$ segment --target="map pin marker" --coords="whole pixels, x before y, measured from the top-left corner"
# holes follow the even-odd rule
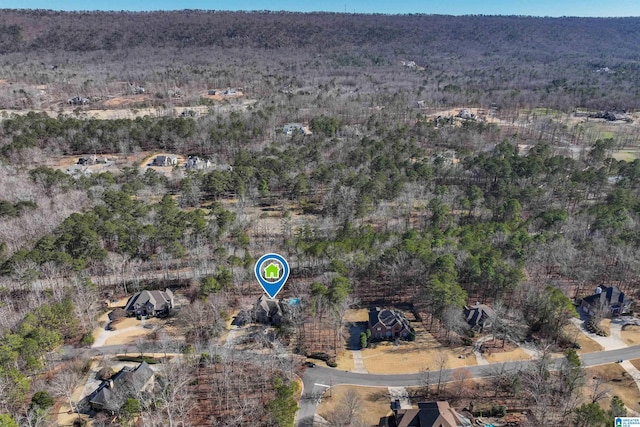
[[[255,276],[263,289],[272,300],[280,292],[288,278],[290,270],[287,262],[280,254],[270,253],[262,256],[257,262],[255,268]]]

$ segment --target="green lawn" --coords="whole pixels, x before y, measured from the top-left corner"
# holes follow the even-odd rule
[[[619,150],[613,153],[612,157],[618,161],[622,160],[624,161],[631,162],[634,160],[639,158],[639,154],[637,149],[626,149],[622,150]]]

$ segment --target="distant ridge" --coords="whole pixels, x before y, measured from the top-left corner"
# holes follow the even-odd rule
[[[65,12],[45,10],[5,10],[0,12],[0,53],[48,50],[88,51],[128,49],[134,47],[204,47],[276,49],[299,48],[322,50],[336,47],[387,46],[404,49],[409,53],[421,53],[426,50],[459,51],[460,44],[468,45],[473,51],[506,54],[538,54],[542,51],[548,55],[573,54],[589,52],[595,56],[607,54],[614,47],[618,58],[634,59],[638,57],[637,46],[640,41],[640,18],[578,18],[574,17],[548,18],[520,16],[496,16],[476,15],[458,16],[413,14],[409,15],[347,14],[324,12],[306,13],[258,11],[254,12],[234,12],[193,10],[141,12]]]

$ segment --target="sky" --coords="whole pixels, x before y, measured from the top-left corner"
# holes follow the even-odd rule
[[[616,0],[612,1],[594,0],[179,0],[4,0],[0,0],[0,8],[16,8],[70,10],[122,10],[137,11],[160,10],[200,9],[213,10],[261,10],[305,12],[315,11],[361,13],[405,14],[412,13],[457,15],[474,14],[497,15],[572,16],[610,17],[627,16],[640,16],[640,0]]]

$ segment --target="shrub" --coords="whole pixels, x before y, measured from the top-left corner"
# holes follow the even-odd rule
[[[326,362],[330,360],[330,356],[326,353],[319,352],[315,352],[315,353],[308,354],[307,357],[308,358],[324,361]]]
[[[95,340],[95,339],[92,333],[90,332],[88,332],[84,334],[81,340],[81,344],[85,346],[89,346],[93,344]]]
[[[368,343],[367,334],[364,332],[363,331],[360,335],[360,348],[362,349],[366,348]]]
[[[8,414],[0,414],[0,427],[18,427],[18,425],[12,417]]]
[[[326,362],[327,366],[334,368],[338,367],[336,362],[332,360],[329,360]]]
[[[491,408],[490,415],[493,416],[498,417],[502,417],[506,416],[507,410],[506,406],[502,405],[498,406],[492,406]]]
[[[590,317],[587,322],[586,324],[586,328],[588,331],[597,335],[606,337],[610,335],[608,331],[603,329],[597,321],[595,317]]]
[[[48,392],[44,391],[38,391],[32,396],[31,403],[31,407],[37,406],[43,409],[46,409],[54,405],[54,400]]]
[[[212,355],[206,352],[201,354],[200,359],[200,365],[204,366],[207,365],[215,364],[223,362],[222,361],[222,357],[218,354],[214,354]]]
[[[415,341],[416,337],[415,331],[412,330],[408,336],[408,341]]]
[[[120,409],[120,412],[123,418],[127,420],[130,420],[134,418],[136,414],[140,413],[141,407],[139,401],[134,398],[128,398],[125,402]]]

